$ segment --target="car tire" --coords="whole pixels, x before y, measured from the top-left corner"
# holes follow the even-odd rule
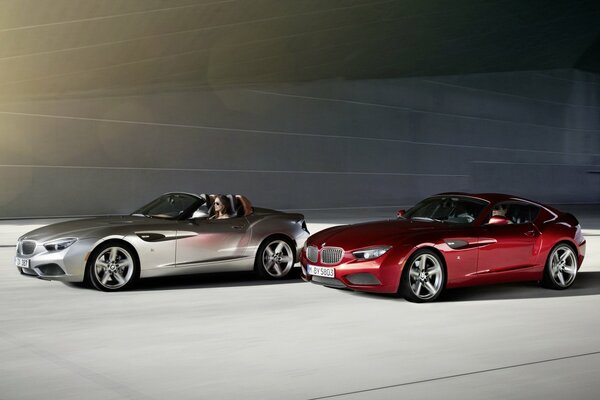
[[[445,287],[446,283],[446,273],[443,261],[438,254],[431,250],[423,249],[415,252],[409,259],[404,267],[400,284],[400,294],[406,299],[412,302],[422,303],[434,301],[439,298]]]
[[[294,248],[291,241],[285,237],[277,236],[268,238],[261,243],[257,252],[255,260],[255,270],[260,277],[271,279],[281,279],[288,275],[292,269],[295,262]]]
[[[569,288],[574,283],[577,272],[577,256],[572,246],[566,243],[559,243],[550,252],[545,264],[544,273],[542,284],[545,287],[557,290],[563,290]]]
[[[89,256],[86,271],[87,279],[95,289],[108,292],[120,291],[129,289],[135,285],[139,278],[140,272],[139,261],[135,250],[130,246],[121,242],[107,242],[98,246]]]

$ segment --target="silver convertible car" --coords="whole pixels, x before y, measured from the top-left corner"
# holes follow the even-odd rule
[[[105,291],[115,291],[132,287],[138,278],[223,271],[253,271],[266,278],[276,279],[285,277],[293,267],[309,234],[302,214],[286,213],[270,209],[254,207],[243,195],[198,195],[183,193],[166,193],[130,215],[75,220],[49,225],[27,233],[18,239],[15,263],[21,274],[52,280],[75,282],[90,282],[95,288]],[[221,215],[222,206],[228,213]]]

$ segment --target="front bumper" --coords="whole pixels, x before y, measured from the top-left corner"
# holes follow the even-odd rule
[[[325,286],[337,288],[346,288],[358,291],[362,291],[376,293],[397,293],[401,272],[401,266],[391,257],[384,256],[378,259],[367,261],[344,263],[332,266],[326,265],[318,265],[310,263],[303,254],[301,258],[302,274],[302,279],[306,281]],[[309,264],[334,269],[334,278],[328,278],[307,274],[307,266]]]
[[[35,277],[46,280],[55,280],[69,282],[83,282],[85,273],[85,266],[90,249],[92,249],[96,239],[79,240],[69,247],[63,250],[57,251],[47,251],[41,243],[36,243],[35,248],[31,254],[23,254],[17,245],[16,257],[24,260],[28,260],[28,267],[16,266],[19,272],[24,276]]]

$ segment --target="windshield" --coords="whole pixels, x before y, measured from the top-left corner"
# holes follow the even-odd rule
[[[425,199],[409,210],[404,216],[405,219],[417,220],[445,222],[461,224],[468,224],[472,223],[487,205],[486,201],[473,198],[457,196],[437,196]]]
[[[204,203],[204,200],[195,196],[187,194],[178,193],[176,194],[166,194],[154,200],[148,204],[135,211],[132,215],[137,216],[142,216],[155,218],[172,219],[184,219],[186,218],[201,205]]]

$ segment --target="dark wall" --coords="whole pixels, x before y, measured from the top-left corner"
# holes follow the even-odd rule
[[[0,184],[0,217],[106,214],[128,212],[165,191],[244,193],[258,205],[287,209],[302,209],[409,205],[427,195],[443,191],[505,191],[553,203],[600,203],[600,75],[573,70],[552,70],[384,80],[328,80],[305,83],[212,90],[202,89],[156,93],[5,103],[0,106]]]

